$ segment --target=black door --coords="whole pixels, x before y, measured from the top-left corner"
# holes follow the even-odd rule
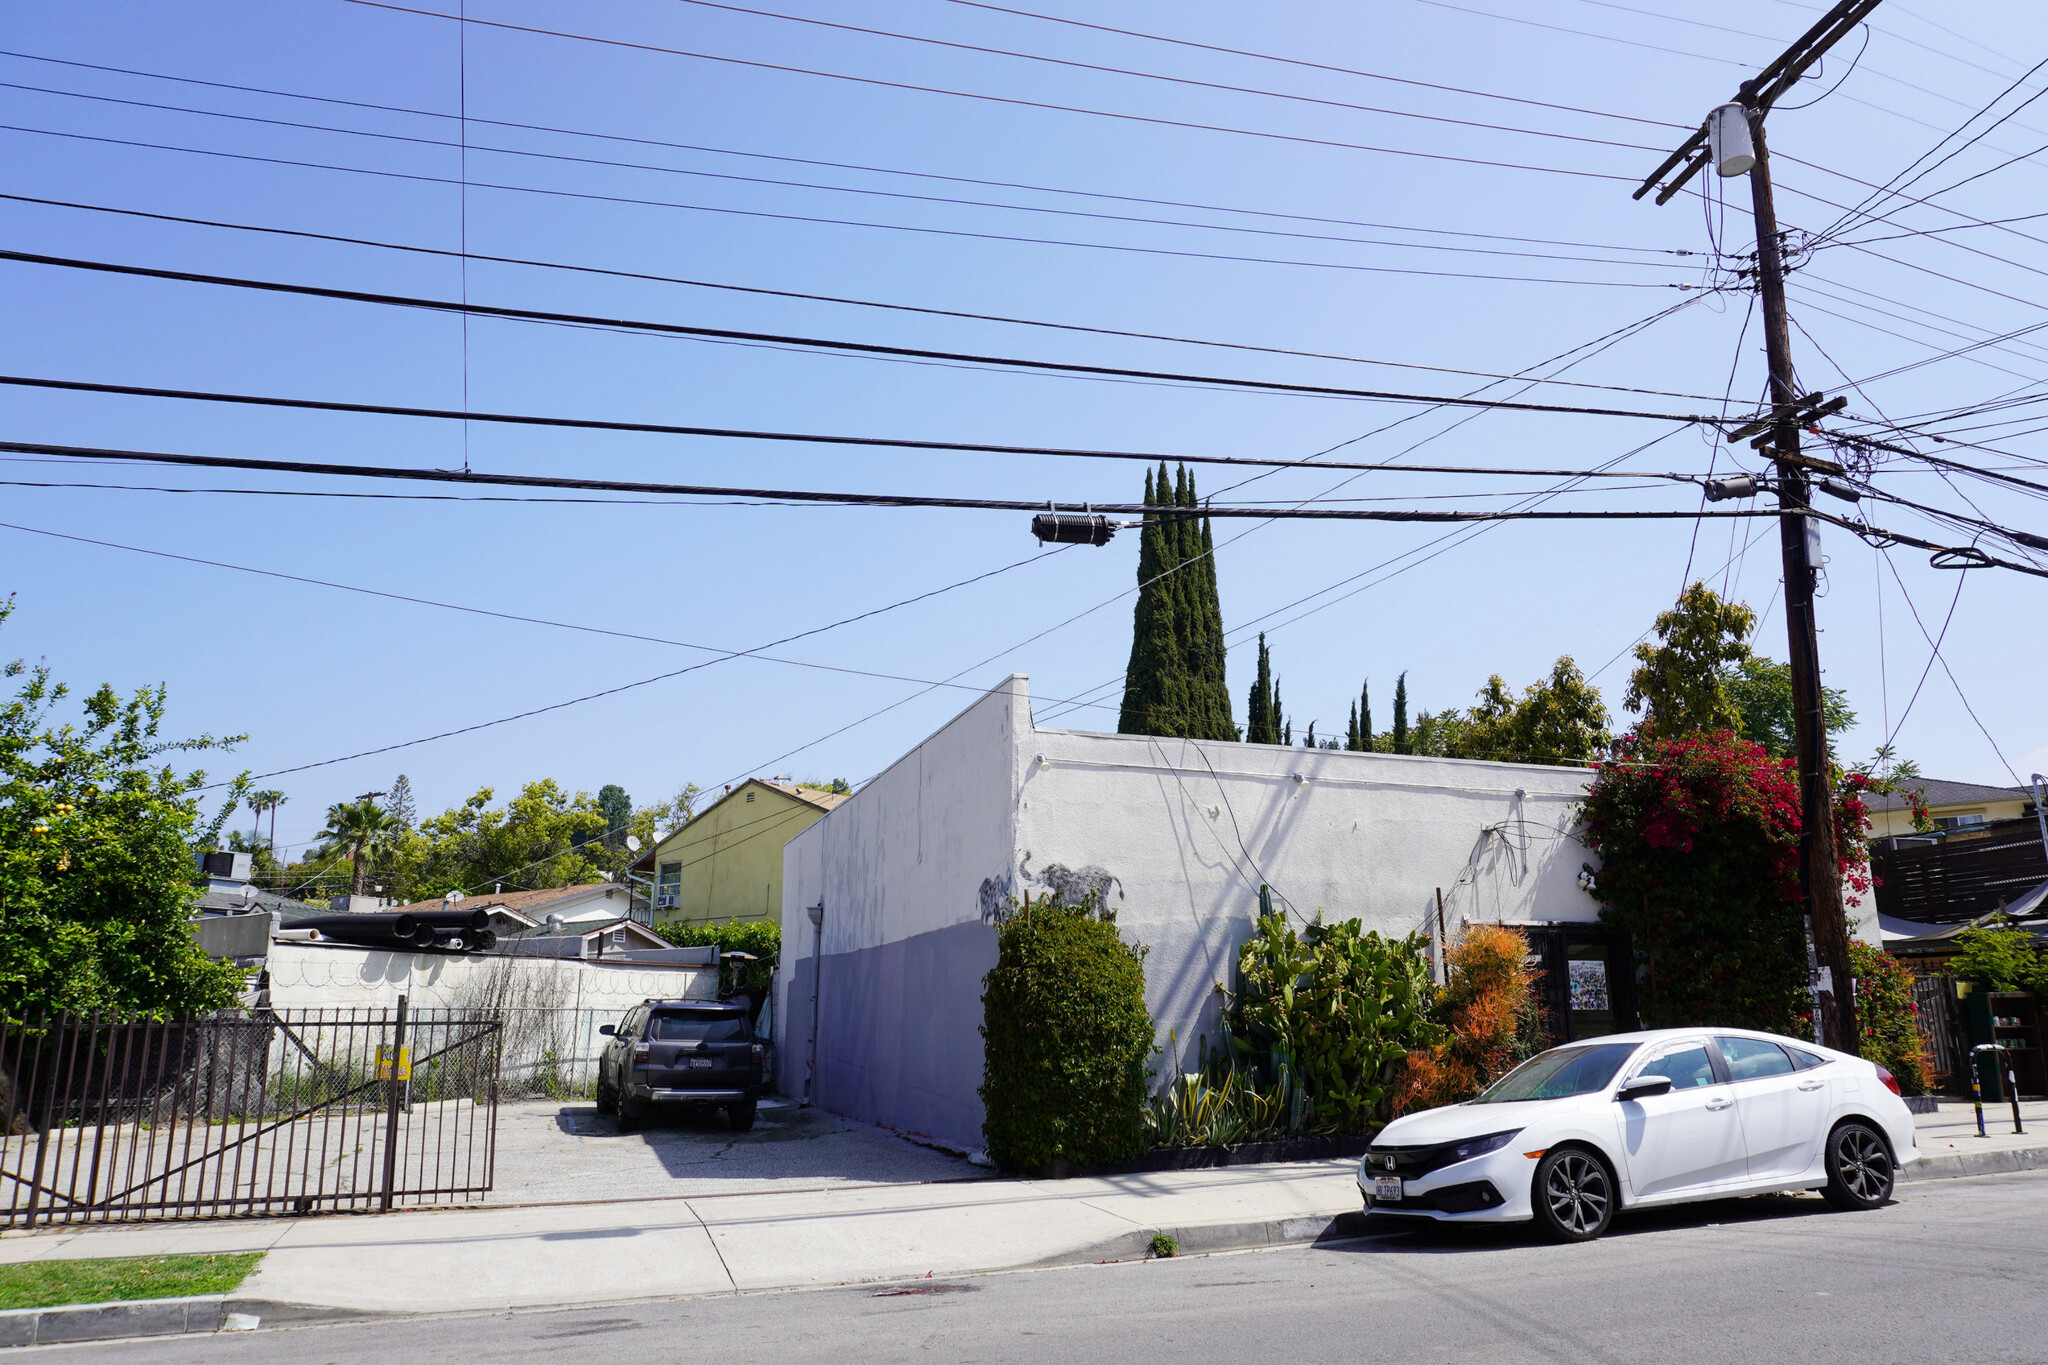
[[[1539,985],[1546,1033],[1555,1044],[1639,1029],[1635,998],[1633,953],[1628,934],[1596,922],[1554,922],[1528,929],[1531,956],[1542,973]]]

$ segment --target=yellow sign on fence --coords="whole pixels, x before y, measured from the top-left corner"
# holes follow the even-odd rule
[[[397,1056],[395,1069],[393,1065],[393,1047],[389,1044],[379,1044],[377,1050],[377,1080],[410,1080],[411,1050],[409,1046],[395,1048]]]

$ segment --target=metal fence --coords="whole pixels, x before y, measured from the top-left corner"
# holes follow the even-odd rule
[[[620,1022],[627,1010],[620,1008],[515,1007],[491,1011],[503,1024],[503,1036],[496,1065],[501,1097],[508,1099],[586,1099],[594,1096],[598,1062],[609,1039],[598,1031],[602,1026]]]
[[[1916,976],[1912,982],[1917,1020],[1933,1071],[1937,1088],[1944,1090],[1968,1086],[1968,1046],[1958,1017],[1953,979],[1945,976]]]
[[[496,1014],[442,1009],[409,1010],[403,998],[396,1009],[251,1010],[169,1021],[98,1015],[52,1015],[0,1026],[0,1227],[393,1207],[477,1198],[492,1188],[505,1019]]]

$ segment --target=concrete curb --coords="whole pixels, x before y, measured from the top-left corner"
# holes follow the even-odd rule
[[[1939,1155],[1924,1158],[1901,1168],[1901,1180],[1918,1181],[1997,1173],[2014,1172],[2048,1168],[2048,1145]]]
[[[0,1311],[0,1348],[63,1343],[250,1330],[254,1327],[369,1320],[398,1315],[211,1295],[144,1300],[118,1301]]]
[[[1363,1212],[1350,1210],[1335,1214],[1183,1227],[1167,1226],[1143,1227],[1084,1247],[1008,1269],[1030,1269],[1150,1258],[1153,1237],[1163,1235],[1176,1241],[1180,1256],[1329,1241],[1371,1235]]]

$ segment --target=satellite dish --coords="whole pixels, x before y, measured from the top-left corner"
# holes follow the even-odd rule
[[[624,842],[629,851],[636,853],[639,852],[642,846],[641,842],[636,835],[629,834],[625,836]]]
[[[465,899],[465,893],[458,889],[456,890],[451,890],[445,894],[443,898],[445,903],[452,905]]]
[[[245,883],[242,887],[240,893],[245,903],[255,901],[259,894],[258,889],[252,884]]]

